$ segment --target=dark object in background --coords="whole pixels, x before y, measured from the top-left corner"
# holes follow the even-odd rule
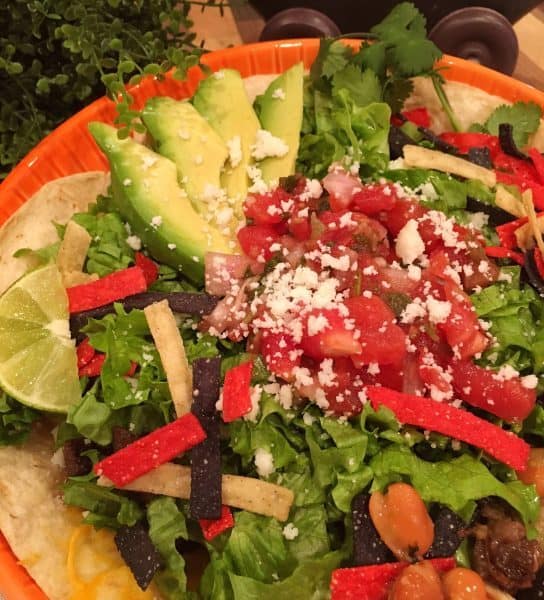
[[[513,73],[518,53],[517,38],[510,24],[515,22],[538,5],[539,0],[513,2],[509,0],[491,1],[482,0],[477,7],[471,1],[439,2],[431,0],[419,0],[414,3],[426,17],[431,39],[445,52],[484,64],[508,74]],[[330,19],[335,23],[341,33],[368,32],[372,26],[380,22],[398,2],[363,2],[355,0],[338,0],[334,2],[319,0],[305,3],[294,0],[252,0],[252,4],[269,22],[265,27],[263,40],[309,36],[307,23],[320,27],[320,37],[329,35]],[[316,12],[324,13],[321,18],[316,17]]]
[[[120,528],[114,537],[115,543],[123,559],[132,572],[139,587],[144,590],[149,586],[155,574],[162,566],[162,558],[153,543],[146,528],[141,522],[131,527],[125,526]]]

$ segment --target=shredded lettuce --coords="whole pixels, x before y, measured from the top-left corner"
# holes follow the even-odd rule
[[[527,526],[532,526],[538,518],[540,507],[540,500],[533,486],[527,486],[516,480],[503,483],[493,476],[483,463],[467,454],[448,461],[428,462],[421,459],[406,447],[398,446],[390,446],[372,459],[370,466],[375,475],[371,490],[382,489],[392,482],[407,478],[418,491],[425,502],[436,502],[445,505],[466,519],[470,517],[475,507],[476,500],[490,496],[495,496],[503,499],[513,507]]]
[[[152,501],[147,508],[147,517],[149,525],[149,534],[152,541],[165,561],[165,568],[153,578],[162,593],[171,600],[187,600],[187,579],[185,571],[185,560],[176,547],[176,540],[181,539],[188,540],[188,535],[185,517],[183,513],[172,498],[161,497]]]
[[[532,287],[520,285],[520,267],[510,267],[502,271],[509,280],[496,283],[472,295],[471,299],[479,317],[490,323],[490,331],[496,342],[485,352],[483,363],[493,366],[508,364],[520,372],[540,374],[544,369],[544,332],[540,324],[544,315],[544,302]]]
[[[24,443],[28,437],[33,423],[42,416],[39,412],[23,405],[13,399],[0,389],[0,446],[5,445],[15,445]]]
[[[85,270],[90,273],[96,273],[101,277],[113,272],[127,267],[134,262],[134,251],[127,241],[129,234],[120,215],[112,210],[111,202],[108,197],[99,197],[97,203],[89,207],[89,211],[84,213],[76,213],[72,219],[87,230],[92,239],[87,255]]]
[[[84,518],[84,522],[98,528],[106,527],[116,529],[123,525],[132,526],[144,517],[144,513],[136,502],[128,498],[121,493],[98,485],[92,481],[83,481],[70,478],[63,487],[65,503],[71,505],[79,507],[89,512]]]

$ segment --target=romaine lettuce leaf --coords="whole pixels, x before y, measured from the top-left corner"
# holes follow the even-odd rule
[[[370,464],[375,476],[371,490],[382,489],[390,483],[407,478],[418,491],[425,502],[437,502],[447,506],[468,520],[475,507],[476,500],[490,496],[496,496],[503,499],[515,509],[527,526],[531,526],[539,516],[540,502],[533,486],[526,486],[518,481],[503,483],[493,476],[483,463],[467,454],[449,461],[429,462],[420,459],[405,446],[389,446],[373,458]]]
[[[149,525],[149,534],[153,543],[165,561],[165,568],[153,579],[161,591],[168,600],[186,600],[187,577],[185,571],[185,560],[176,548],[176,539],[189,539],[184,515],[178,508],[173,498],[162,497],[154,500],[147,506],[147,517]]]

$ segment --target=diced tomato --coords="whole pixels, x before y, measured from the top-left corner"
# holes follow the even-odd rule
[[[341,316],[340,311],[333,309],[315,309],[305,316],[302,340],[300,346],[306,355],[317,360],[329,357],[348,357],[361,352],[362,348],[356,338],[355,331],[349,328],[345,317]]]
[[[386,228],[377,220],[358,212],[344,211],[337,212],[325,211],[318,217],[325,226],[325,230],[319,240],[326,244],[349,247],[359,252],[363,251],[384,256],[388,254],[389,246]]]
[[[280,223],[284,218],[285,208],[288,208],[290,198],[288,193],[278,186],[274,191],[263,194],[250,194],[246,199],[243,207],[245,216],[253,221],[254,225],[272,225]]]
[[[349,310],[350,318],[354,319],[359,336],[357,340],[360,344],[362,349],[360,353],[353,354],[352,359],[356,366],[367,365],[371,363],[386,364],[401,364],[406,352],[406,336],[404,332],[395,322],[395,317],[393,313],[383,300],[375,295],[369,297],[363,296],[352,297],[344,301]]]
[[[451,375],[436,361],[434,356],[429,352],[418,352],[417,356],[418,366],[418,373],[422,381],[431,391],[431,395],[435,400],[437,393],[443,395],[443,398],[451,398],[453,395],[453,389],[451,381]]]
[[[319,382],[318,369],[316,369],[316,378],[319,383],[319,387],[324,391],[328,404],[327,410],[339,416],[352,416],[360,413],[363,405],[361,400],[365,397],[363,391],[366,383],[365,374],[356,368],[348,358],[336,358],[333,360],[332,371],[334,374],[333,380],[328,383]]]
[[[249,225],[243,227],[238,231],[237,236],[240,244],[245,254],[251,258],[256,259],[262,256],[265,260],[269,260],[273,254],[270,249],[271,245],[278,241],[280,235],[272,227],[265,225]]]
[[[418,107],[413,109],[402,112],[402,115],[409,121],[420,127],[428,128],[431,124],[431,117],[426,107]]]
[[[378,219],[387,229],[392,236],[396,237],[406,223],[412,219],[419,219],[429,211],[415,200],[407,199],[399,199],[394,205],[392,209],[379,215]]]
[[[412,296],[418,286],[418,282],[410,278],[407,270],[399,267],[392,267],[381,257],[376,257],[365,254],[360,254],[358,263],[361,274],[361,290],[371,291],[380,295],[385,295],[393,293],[400,293]]]
[[[312,232],[309,218],[295,214],[289,218],[287,225],[288,225],[288,229],[291,234],[296,240],[303,241],[308,240],[311,236]]]
[[[536,398],[536,389],[526,387],[520,377],[514,374],[501,375],[494,371],[478,366],[468,360],[454,360],[452,364],[453,384],[457,395],[468,404],[477,407],[508,421],[521,421],[527,417],[535,406]]]
[[[369,216],[374,215],[382,211],[388,211],[392,209],[398,199],[394,186],[391,184],[373,184],[363,186],[361,190],[354,193],[352,199],[352,204],[354,208]]]
[[[468,296],[454,283],[447,280],[444,284],[445,296],[451,307],[450,313],[446,320],[437,324],[437,328],[443,332],[450,346],[460,358],[465,359],[473,356],[485,350],[489,343],[489,339],[481,329],[476,313]]]
[[[267,369],[274,374],[287,380],[291,379],[294,368],[300,365],[300,362],[302,353],[292,336],[286,333],[277,333],[265,330],[262,335],[260,346],[260,350],[265,362]]]
[[[467,155],[471,148],[480,148],[485,147],[490,150],[492,159],[500,150],[500,144],[497,136],[477,132],[471,133],[445,132],[440,135],[440,138],[449,144],[457,148],[462,153]]]

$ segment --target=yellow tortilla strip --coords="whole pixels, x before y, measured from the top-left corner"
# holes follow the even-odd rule
[[[287,488],[253,478],[233,475],[222,475],[222,503],[233,507],[276,518],[281,521],[287,520],[294,498],[294,493]],[[189,500],[191,488],[191,468],[171,463],[166,463],[130,483],[121,489],[126,490],[159,494]],[[114,484],[103,476],[98,479],[98,485],[109,486]]]
[[[55,180],[47,184],[21,207],[0,229],[0,294],[29,269],[37,266],[37,258],[30,256],[16,258],[12,255],[21,248],[38,249],[58,241],[58,234],[53,223],[66,224],[72,217],[75,212],[85,211],[91,203],[95,202],[98,195],[106,193],[110,179],[109,174],[97,171],[78,174]]]
[[[515,235],[519,248],[527,250],[535,246],[535,240],[541,252],[544,252],[544,243],[542,239],[542,234],[544,231],[544,215],[538,217],[535,211],[531,190],[526,190],[522,195],[522,200],[529,222],[521,226],[515,231]]]
[[[460,158],[438,151],[414,145],[406,145],[403,149],[405,166],[426,169],[433,169],[438,171],[460,176],[469,179],[475,179],[480,181],[490,188],[496,186],[496,176],[495,172]]]
[[[71,219],[67,224],[62,242],[61,242],[57,256],[57,265],[62,274],[73,272],[81,272],[83,268],[85,261],[92,239],[90,235],[85,228],[81,226]]]
[[[526,212],[523,205],[523,202],[503,186],[499,185],[497,188],[495,198],[495,204],[503,210],[519,218],[525,216]]]
[[[96,274],[90,274],[79,271],[70,271],[62,274],[63,283],[66,288],[78,285],[86,284],[99,279],[99,276]]]
[[[179,418],[190,411],[192,402],[192,372],[187,359],[182,339],[174,315],[169,306],[167,299],[160,302],[154,303],[144,308],[144,312],[163,365],[176,414]]]

